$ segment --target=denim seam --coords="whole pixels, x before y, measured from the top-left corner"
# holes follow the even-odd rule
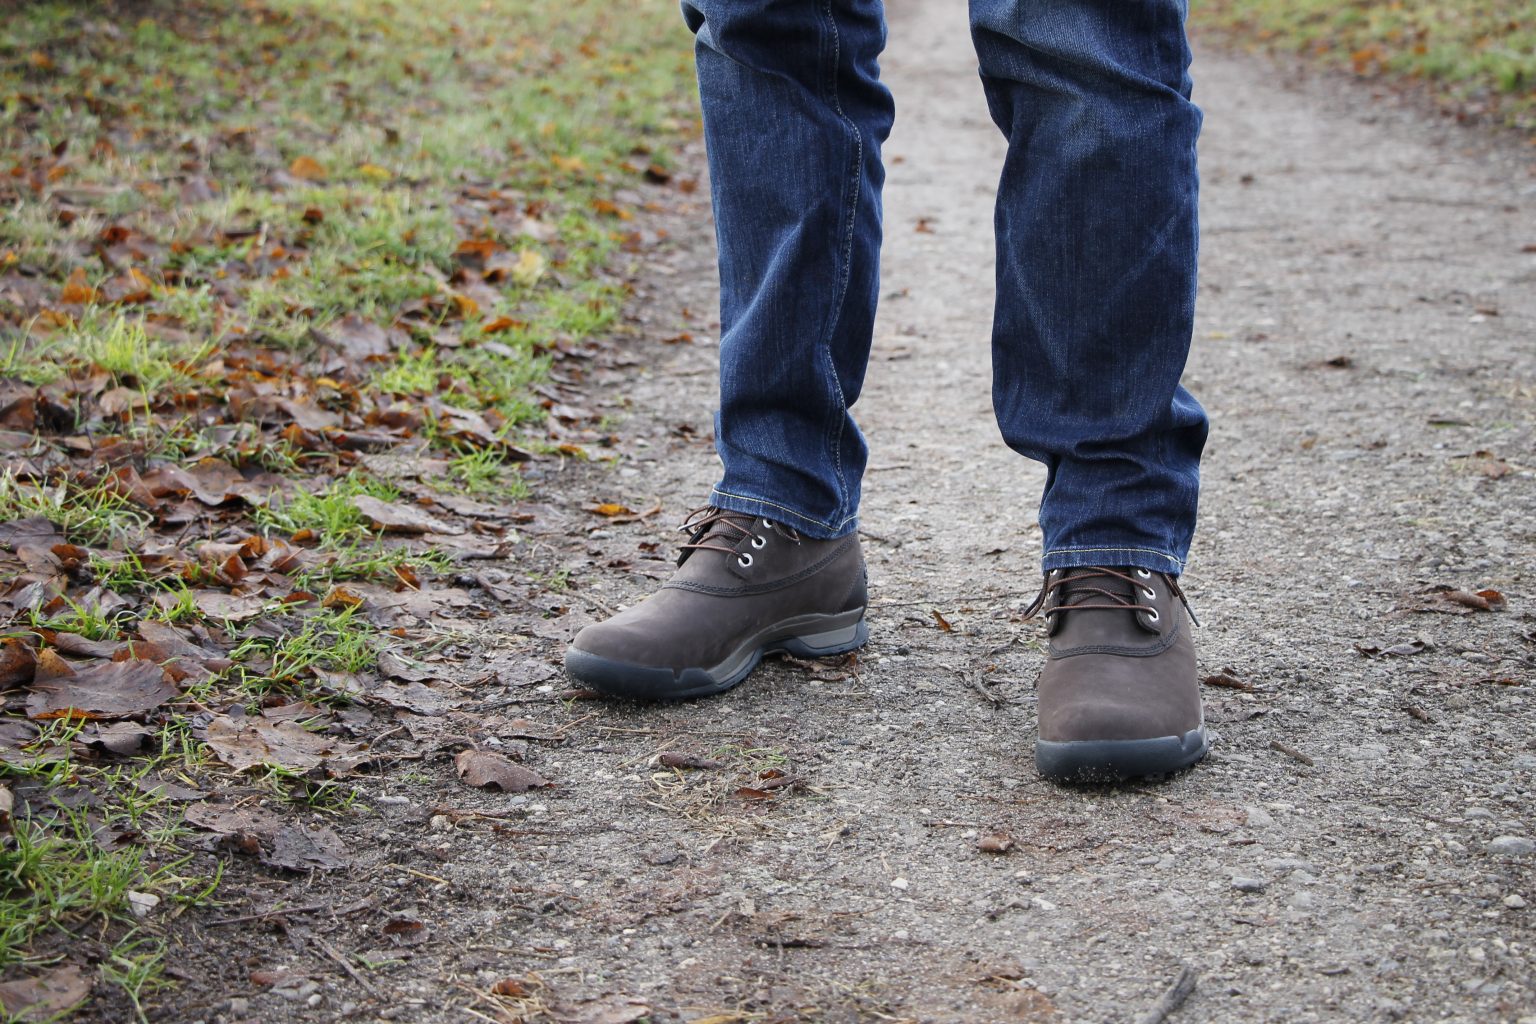
[[[1055,555],[1100,552],[1136,552],[1154,555],[1168,559],[1181,566],[1185,564],[1184,560],[1176,557],[1164,551],[1135,546],[1109,546],[1107,547],[1078,547],[1054,548],[1044,552],[1043,557],[1050,557]]]
[[[845,516],[835,523],[826,522],[811,516],[806,515],[793,509],[768,499],[738,494],[724,490],[717,486],[712,488],[712,492],[721,496],[737,500],[757,503],[783,512],[796,518],[823,528],[835,531],[840,529],[857,516],[851,515]]]
[[[841,318],[851,274],[851,263],[863,162],[863,140],[858,128],[842,109],[837,88],[838,73],[841,57],[841,42],[832,8],[832,0],[823,0],[821,7],[832,45],[831,78],[827,92],[833,111],[850,131],[855,147],[851,196],[845,197],[848,213],[839,263],[837,290],[833,306],[834,314],[829,320],[818,350],[824,362],[831,393],[838,397],[835,426],[827,433],[839,490],[839,514],[846,510],[849,492],[842,462],[842,442],[847,420],[847,406],[841,399],[842,389],[830,356],[831,342]],[[850,517],[846,515],[841,522],[846,523]]]

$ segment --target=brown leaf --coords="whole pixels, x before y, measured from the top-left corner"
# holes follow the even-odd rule
[[[7,637],[0,640],[0,690],[10,689],[30,683],[33,679],[37,663],[37,651],[18,637]]]
[[[611,518],[623,515],[633,515],[632,510],[621,504],[608,502],[587,506],[587,511],[603,517]]]
[[[518,979],[512,978],[506,978],[495,983],[491,989],[491,994],[511,998],[523,998],[530,994],[530,990],[525,983]]]
[[[420,682],[399,683],[387,682],[368,688],[366,695],[397,708],[428,716],[436,716],[458,707],[463,703],[462,699]]]
[[[306,155],[302,155],[293,160],[289,167],[288,172],[293,177],[308,181],[321,181],[327,177],[327,172],[324,166],[314,158]]]
[[[546,788],[554,785],[531,770],[512,762],[502,755],[489,751],[468,749],[459,753],[455,759],[456,769],[461,779],[468,785],[483,788],[491,788],[510,793],[520,793],[536,788]]]
[[[442,522],[419,507],[396,502],[389,502],[367,495],[358,495],[352,499],[352,504],[375,528],[388,532],[415,534],[429,533],[458,534],[464,532],[461,528]]]
[[[0,983],[0,1006],[9,1018],[20,1021],[35,1021],[52,1020],[81,1003],[90,993],[91,981],[78,966],[68,964],[31,977]]]
[[[264,865],[295,871],[336,870],[350,866],[351,858],[341,838],[331,829],[321,826],[312,829],[299,825],[283,827],[274,834],[271,851],[262,853],[259,859]]]
[[[1374,658],[1381,657],[1405,657],[1421,654],[1434,650],[1433,645],[1428,641],[1421,639],[1404,642],[1383,648],[1375,645],[1356,645],[1356,650],[1363,655]]]
[[[1201,680],[1202,684],[1215,687],[1247,691],[1252,691],[1256,688],[1250,683],[1236,677],[1226,670],[1219,673],[1203,677]]]
[[[77,741],[93,749],[120,756],[131,756],[140,752],[154,735],[153,731],[147,727],[134,722],[113,722],[89,725],[76,737]]]
[[[658,763],[667,767],[706,770],[724,767],[724,762],[705,758],[690,754],[678,752],[663,752],[657,756]]]
[[[393,917],[381,927],[380,931],[400,945],[416,945],[426,940],[429,936],[428,929],[422,921],[405,917]]]
[[[207,727],[205,741],[222,763],[239,770],[271,765],[302,772],[321,766],[330,758],[343,756],[358,750],[360,745],[309,731],[292,721],[273,722],[263,718],[244,717],[239,719],[221,715],[210,721]]]
[[[931,613],[938,626],[942,631],[947,633],[952,632],[953,627],[940,612],[932,609]]]
[[[59,296],[59,301],[64,304],[86,304],[94,302],[98,297],[97,290],[90,285],[84,268],[76,267],[69,276]]]
[[[1012,836],[1005,833],[995,833],[981,837],[977,842],[977,849],[983,852],[1005,854],[1011,851],[1016,846],[1016,840]]]
[[[193,602],[201,615],[212,619],[233,622],[238,622],[253,618],[262,613],[268,602],[266,598],[256,595],[243,595],[210,590],[198,590],[194,592]]]
[[[36,685],[27,702],[28,716],[33,719],[73,718],[96,719],[117,719],[138,715],[157,707],[179,694],[178,688],[167,681],[164,669],[151,663],[139,661],[101,662],[81,668],[72,675]]]
[[[1474,593],[1458,590],[1450,590],[1441,595],[1443,600],[1479,611],[1490,611],[1501,610],[1507,605],[1503,594],[1495,590],[1485,590]]]

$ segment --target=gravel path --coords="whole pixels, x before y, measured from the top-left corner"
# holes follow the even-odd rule
[[[1206,108],[1203,283],[1190,386],[1213,413],[1203,517],[1187,582],[1199,614],[1202,671],[1230,684],[1207,687],[1208,717],[1219,737],[1207,763],[1167,783],[1063,790],[1035,779],[1030,758],[1040,630],[1018,614],[1037,588],[1039,470],[1003,449],[989,410],[990,202],[1002,144],[987,116],[957,4],[896,5],[886,69],[899,106],[890,159],[885,299],[862,415],[873,449],[865,521],[875,603],[870,647],[856,666],[807,668],[775,662],[729,696],[685,706],[556,705],[536,686],[510,689],[502,714],[575,719],[564,747],[531,751],[529,763],[561,784],[547,795],[484,798],[483,809],[515,818],[513,833],[391,809],[393,842],[435,855],[417,866],[445,884],[399,897],[433,932],[410,971],[381,974],[399,1020],[465,1020],[443,1000],[535,970],[557,1020],[629,1022],[648,1004],[654,1021],[1138,1021],[1188,964],[1199,983],[1173,1021],[1536,1021],[1533,676],[1536,642],[1536,289],[1536,189],[1514,149],[1382,104],[1330,80],[1289,87],[1274,66],[1204,50],[1197,59],[1197,100]],[[668,525],[708,492],[713,268],[702,187],[637,302],[644,339],[695,334],[695,344],[639,347],[646,364],[594,373],[626,396],[629,454],[614,468],[573,467],[550,483],[573,503],[616,500],[660,516],[537,541],[575,583],[567,614],[531,629],[509,616],[484,658],[506,680],[527,671],[529,652],[553,661],[582,617],[639,598],[667,571]],[[1433,587],[1501,591],[1508,607],[1487,612],[1452,603]],[[650,761],[665,749],[716,758],[724,768],[676,771]],[[1007,835],[1009,853],[979,851],[979,838]]]

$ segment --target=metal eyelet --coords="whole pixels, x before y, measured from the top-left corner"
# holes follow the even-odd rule
[[[749,553],[744,552],[739,555],[737,560],[739,565],[744,568],[749,568],[753,563],[753,556]]]
[[[1142,568],[1136,568],[1135,572],[1138,577],[1142,579],[1149,579],[1151,576],[1151,572]]]
[[[769,519],[764,518],[760,520],[763,527],[767,529],[773,529],[773,524]]]
[[[751,541],[751,546],[755,549],[762,549],[767,543],[766,539],[760,536],[754,535]]]
[[[1157,596],[1156,592],[1150,588],[1143,587],[1142,589],[1144,596],[1150,600],[1155,600]]]
[[[1154,609],[1147,612],[1148,621],[1152,623],[1156,623],[1159,621],[1160,617],[1157,611]]]

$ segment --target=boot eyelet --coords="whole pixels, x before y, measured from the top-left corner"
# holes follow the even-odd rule
[[[764,518],[760,520],[762,527],[766,529],[773,529],[773,524],[769,519]]]
[[[1142,591],[1145,597],[1150,600],[1155,600],[1157,596],[1156,592],[1153,589],[1144,587]]]
[[[755,549],[762,549],[767,543],[766,539],[760,536],[754,535],[751,541],[751,546]]]
[[[753,563],[753,557],[750,553],[744,552],[739,555],[737,560],[739,565],[744,568],[749,568]]]
[[[1159,621],[1160,617],[1157,611],[1154,609],[1147,612],[1147,618],[1150,623],[1156,623]]]
[[[1138,577],[1142,579],[1149,579],[1151,576],[1151,572],[1142,568],[1136,568],[1135,572]]]

